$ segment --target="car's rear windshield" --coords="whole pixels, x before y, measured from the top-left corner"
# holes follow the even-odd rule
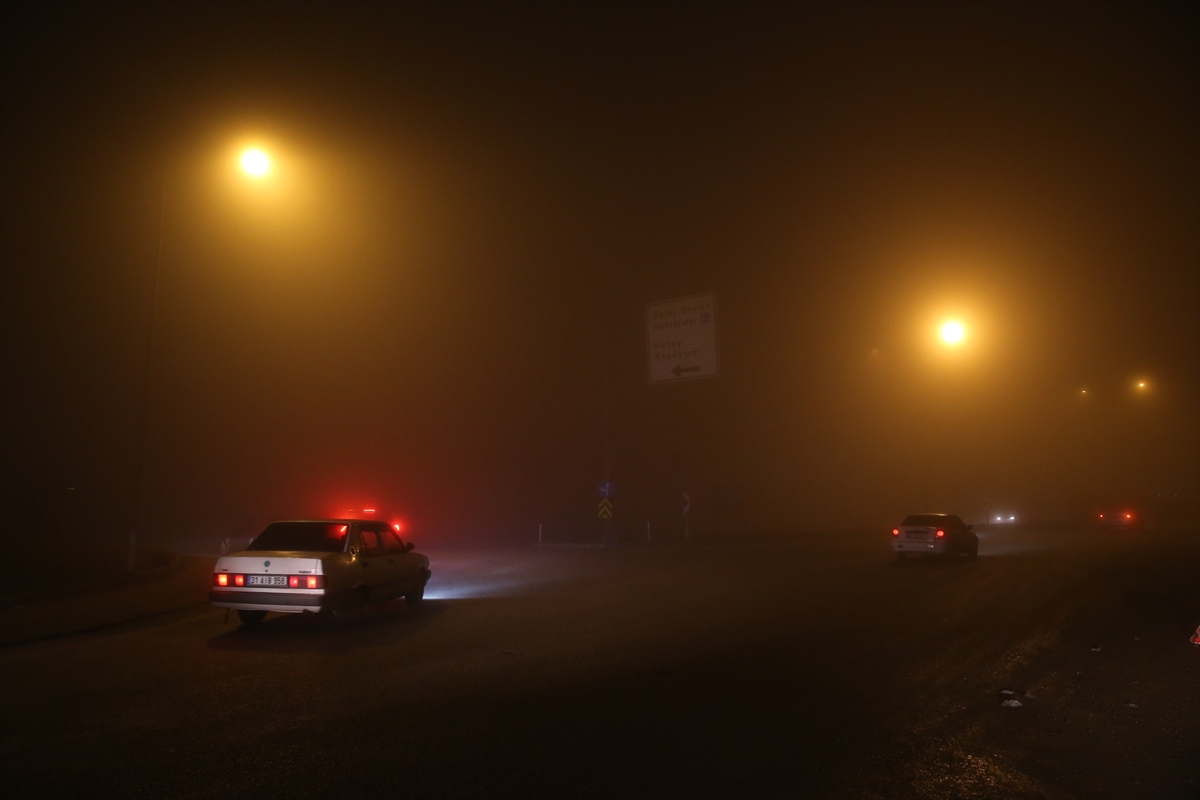
[[[270,525],[249,545],[248,550],[274,550],[317,552],[343,552],[348,526],[343,523],[311,522],[278,522]]]
[[[947,517],[941,515],[925,514],[919,514],[917,515],[910,515],[903,520],[902,525],[929,526],[937,526],[944,525],[949,521]]]

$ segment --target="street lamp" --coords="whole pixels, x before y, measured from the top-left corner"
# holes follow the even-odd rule
[[[154,271],[151,316],[147,340],[142,398],[138,440],[136,477],[137,493],[135,524],[130,533],[127,561],[128,572],[135,572],[137,540],[144,524],[145,470],[146,433],[151,394],[153,351],[158,311],[168,191],[168,181],[164,179],[160,208],[160,223]],[[266,152],[259,148],[247,148],[242,154],[239,160],[242,171],[251,178],[260,179],[268,175],[272,168],[272,161]]]
[[[239,163],[244,173],[253,178],[257,179],[265,177],[272,169],[272,162],[267,153],[258,148],[248,148],[242,153]]]
[[[956,346],[962,343],[966,337],[966,331],[965,327],[961,322],[954,320],[950,320],[943,323],[940,329],[940,337],[945,344],[951,346]]]

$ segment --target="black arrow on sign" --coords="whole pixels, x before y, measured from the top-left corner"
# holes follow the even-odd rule
[[[682,365],[678,365],[671,371],[676,377],[680,377],[682,373],[699,371],[700,367],[699,366],[683,367]]]

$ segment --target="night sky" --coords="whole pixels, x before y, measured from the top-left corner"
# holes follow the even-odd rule
[[[341,516],[368,506],[405,523],[416,542],[533,537],[540,521],[558,538],[594,536],[597,482],[612,477],[620,532],[679,531],[685,489],[698,532],[767,533],[890,525],[912,511],[947,511],[977,522],[991,509],[1033,520],[1072,520],[1127,503],[1160,515],[1196,507],[1200,475],[1200,34],[1195,4],[597,4],[9,3],[4,6],[2,245],[3,491],[5,535],[49,513],[78,535],[118,538],[136,524],[138,446],[155,270],[161,232],[160,284],[145,431],[145,536],[166,543],[252,534],[272,519]],[[721,376],[665,386],[647,382],[645,304],[709,292],[716,297]],[[276,159],[271,181],[251,184],[236,168],[244,145],[260,145]],[[969,338],[955,350],[938,344],[937,325],[961,318]]]

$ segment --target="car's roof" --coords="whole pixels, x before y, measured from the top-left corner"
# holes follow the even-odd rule
[[[330,524],[376,524],[387,525],[388,523],[382,520],[368,519],[352,519],[344,518],[342,519],[302,519],[278,520],[270,524],[291,523],[307,523]]]

